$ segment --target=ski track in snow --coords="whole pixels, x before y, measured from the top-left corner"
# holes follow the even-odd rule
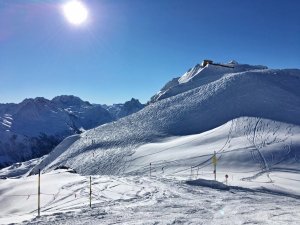
[[[180,180],[163,177],[154,177],[130,176],[126,177],[106,176],[93,176],[92,181],[92,209],[88,207],[89,186],[88,179],[79,175],[71,175],[76,181],[71,181],[58,187],[53,198],[49,198],[48,202],[43,202],[44,197],[42,194],[42,204],[41,217],[34,217],[37,213],[35,209],[29,212],[33,217],[32,219],[22,222],[21,224],[104,224],[295,224],[299,224],[300,220],[300,198],[294,198],[290,196],[276,195],[257,190],[251,190],[233,187],[228,191],[224,191],[197,186],[191,186]],[[51,176],[59,179],[69,175],[64,172],[60,171],[52,174],[43,174],[42,176],[52,179]],[[0,214],[0,224],[4,216]],[[9,220],[13,223],[13,217]],[[32,179],[32,185],[35,184]]]
[[[300,191],[296,191],[300,181],[299,170],[272,166],[267,170],[261,165],[262,160],[258,153],[258,149],[266,151],[263,144],[257,143],[258,135],[263,137],[263,143],[271,132],[274,137],[268,142],[282,146],[286,146],[292,140],[275,141],[287,136],[294,137],[295,127],[290,130],[285,128],[288,124],[276,124],[271,126],[272,121],[255,118],[235,119],[220,128],[202,134],[176,138],[158,143],[154,143],[157,149],[153,154],[148,153],[152,145],[145,148],[139,149],[126,159],[127,165],[122,165],[123,171],[123,177],[117,176],[93,176],[93,210],[88,207],[89,186],[87,177],[72,175],[54,171],[42,175],[42,180],[51,180],[51,176],[55,177],[63,183],[59,187],[48,190],[42,190],[42,199],[46,198],[42,205],[42,217],[29,220],[22,224],[169,224],[288,224],[298,224],[300,220]],[[222,139],[218,140],[218,160],[220,164],[218,179],[223,182],[222,177],[230,170],[222,165],[228,154],[232,156],[240,152],[249,152],[249,156],[259,163],[257,168],[252,166],[245,170],[238,167],[230,173],[229,184],[233,186],[230,191],[221,191],[208,188],[187,186],[183,181],[187,179],[196,179],[202,177],[210,180],[213,176],[211,159],[213,151],[204,149],[195,155],[191,150],[203,136],[208,139],[214,136],[218,132],[222,134]],[[0,224],[6,221],[13,222],[15,215],[21,222],[26,216],[30,218],[37,213],[36,206],[36,180],[32,181],[36,175],[27,178],[23,176],[17,179],[0,180],[0,202],[12,208],[0,214]],[[5,197],[8,190],[21,185],[9,185],[5,182],[22,182],[29,179],[32,183],[27,194],[22,197],[20,193],[15,193]],[[178,153],[187,147],[191,154],[188,158],[170,160],[170,154],[161,154],[171,150],[174,154],[174,147],[178,148]],[[13,208],[9,202],[21,199],[27,204],[28,210]],[[148,162],[153,162],[152,174],[153,178],[145,177],[149,172]],[[194,166],[192,172],[188,162],[194,159],[199,163]],[[237,140],[243,144],[244,148],[231,148],[238,144]],[[289,145],[286,150],[288,156],[293,153]],[[243,130],[241,124],[247,125],[249,129]],[[247,142],[252,145],[252,150],[247,148]],[[156,153],[160,159],[154,162]],[[136,174],[139,176],[127,176],[131,174]],[[268,130],[259,127],[268,127]],[[274,157],[272,152],[272,161]],[[142,159],[147,161],[138,161]]]

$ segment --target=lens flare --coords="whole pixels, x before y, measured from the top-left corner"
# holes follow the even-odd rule
[[[80,1],[76,0],[73,0],[66,3],[62,6],[64,16],[70,23],[76,25],[80,25],[84,23],[87,20],[88,16],[88,10],[84,4]]]

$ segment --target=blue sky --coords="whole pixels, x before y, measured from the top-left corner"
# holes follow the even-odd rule
[[[220,62],[225,62],[234,59],[241,63],[262,64],[274,68],[300,68],[300,1],[294,0],[163,0],[82,0],[89,9],[89,21],[83,26],[74,26],[67,22],[61,11],[61,5],[68,0],[0,0],[0,103],[21,102],[24,98],[42,96],[48,98],[63,94],[72,94],[94,103],[121,103],[133,97],[145,102],[169,80],[182,74],[205,58]]]

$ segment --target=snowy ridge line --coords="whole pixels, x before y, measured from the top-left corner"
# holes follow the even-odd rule
[[[152,155],[154,155],[168,150],[173,149],[189,144],[198,140],[198,138],[194,138],[194,139],[188,141],[188,142],[175,146],[169,147],[153,153],[151,153],[141,156],[131,159],[128,161],[129,163],[137,159],[138,159]],[[205,157],[210,156],[212,156],[210,158],[194,166],[191,166],[191,168],[198,168],[198,170],[206,167],[212,164],[212,163],[205,165],[203,165],[213,159],[214,154],[206,154],[208,155],[203,155],[189,158],[192,159]],[[221,155],[218,158],[218,160],[220,160],[222,156],[222,151],[224,151],[226,146],[228,143],[230,139],[230,137],[232,133],[234,124],[234,120],[232,120],[231,123],[227,138],[225,144],[217,151],[216,152],[217,155]],[[165,164],[170,164],[170,163],[178,161],[179,160],[167,161],[166,160],[162,162],[163,164],[160,164],[155,161],[150,163],[152,164],[150,165],[165,165],[164,167],[166,167],[166,165]],[[132,166],[137,166],[139,165],[131,164],[130,163],[129,167]],[[187,170],[183,170],[180,172],[183,172],[190,169],[190,168],[185,169]],[[148,166],[146,165],[142,165],[144,168]],[[174,174],[178,173],[179,172],[175,172]],[[243,150],[245,149],[241,149],[239,150]],[[188,157],[186,160],[189,159]],[[137,170],[134,171],[138,171],[138,168]],[[201,166],[203,167],[198,167]]]
[[[281,145],[274,145],[279,142],[286,143],[286,138],[291,139],[299,134],[299,126],[295,126],[294,131],[295,135],[289,132],[289,126],[299,124],[299,118],[296,113],[300,102],[297,98],[300,94],[298,87],[299,78],[288,76],[290,71],[282,70],[278,71],[278,75],[274,75],[272,70],[249,71],[238,73],[229,73],[221,69],[214,68],[208,68],[210,74],[199,74],[198,79],[211,79],[217,69],[221,75],[213,78],[211,82],[161,100],[147,106],[142,110],[130,116],[109,124],[88,131],[71,146],[65,147],[60,150],[60,154],[55,157],[46,159],[43,167],[44,171],[50,171],[60,165],[64,164],[83,174],[124,174],[136,171],[141,174],[145,171],[146,166],[139,167],[138,165],[151,163],[166,166],[176,163],[174,168],[166,169],[168,173],[177,168],[182,170],[186,163],[187,170],[191,167],[198,168],[210,166],[209,160],[216,149],[218,161],[230,160],[230,150],[233,155],[233,160],[227,163],[232,167],[252,167],[258,168],[259,162],[257,156],[250,154],[254,139],[256,147],[263,147],[263,153],[272,164],[276,163],[284,158],[288,159],[282,164],[296,164],[290,157],[291,153],[286,157],[281,157]],[[194,143],[197,139],[187,138],[191,146],[184,147],[189,144],[183,140],[190,135],[203,134],[200,142]],[[85,143],[84,136],[94,137],[95,141],[93,147],[89,143]],[[210,157],[204,158],[199,157],[189,161],[188,157],[205,155],[211,153]],[[243,145],[249,152],[236,151],[235,147],[243,149]],[[257,132],[252,134],[256,122]],[[259,117],[267,125],[261,124]],[[247,134],[251,140],[247,143]],[[199,152],[197,152],[197,143],[199,144]],[[157,150],[150,146],[158,146]],[[179,156],[172,156],[173,152]],[[289,112],[294,109],[294,114]],[[182,152],[186,148],[186,154]],[[243,165],[242,161],[249,165]],[[161,145],[160,142],[167,142]]]

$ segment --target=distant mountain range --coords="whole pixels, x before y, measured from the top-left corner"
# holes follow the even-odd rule
[[[48,153],[60,142],[67,136],[80,133],[84,131],[118,119],[138,111],[144,107],[138,100],[133,98],[123,104],[115,104],[110,106],[106,105],[94,104],[82,100],[78,97],[70,95],[61,95],[50,100],[40,97],[33,99],[26,99],[18,104],[11,103],[7,104],[0,104],[0,168],[11,164],[15,162],[26,160],[41,156]]]

